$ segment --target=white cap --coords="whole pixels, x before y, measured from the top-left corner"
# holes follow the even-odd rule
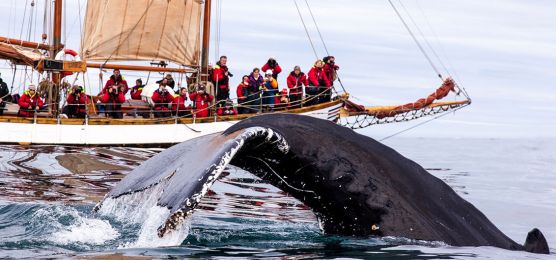
[[[264,73],[267,75],[273,75],[273,74],[272,70],[268,70]]]

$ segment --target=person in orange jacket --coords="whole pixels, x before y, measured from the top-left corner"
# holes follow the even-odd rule
[[[40,110],[42,106],[44,106],[43,102],[37,93],[35,85],[29,85],[27,89],[24,94],[19,98],[18,104],[20,108],[17,116],[26,117],[34,117],[36,111]]]
[[[204,117],[208,117],[210,113],[209,112],[210,103],[214,100],[214,97],[206,92],[206,89],[204,85],[200,85],[197,90],[197,91],[189,93],[189,96],[194,105],[193,108],[194,116],[200,118]]]
[[[278,84],[277,80],[273,78],[271,70],[268,70],[265,75],[263,87],[262,99],[263,106],[266,110],[270,112],[274,110],[275,102],[275,97],[278,93]]]

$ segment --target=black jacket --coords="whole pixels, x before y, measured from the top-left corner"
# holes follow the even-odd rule
[[[1,97],[3,101],[11,101],[11,95],[9,95],[10,92],[6,83],[0,78],[0,99]]]

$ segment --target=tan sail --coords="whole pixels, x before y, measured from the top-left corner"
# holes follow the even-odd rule
[[[105,61],[110,60],[167,60],[183,65],[198,65],[200,48],[200,32],[202,5],[201,0],[88,0],[84,32],[82,41],[81,54],[84,59]]]

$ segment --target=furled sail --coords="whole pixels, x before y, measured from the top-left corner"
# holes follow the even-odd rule
[[[0,42],[0,59],[6,59],[11,61],[15,64],[22,65],[26,65],[33,66],[34,62],[39,61],[45,57],[36,49],[19,46],[3,42]]]
[[[112,60],[167,60],[183,65],[197,65],[199,61],[201,16],[202,10],[202,0],[88,0],[81,50],[81,54],[84,59],[105,61]]]

